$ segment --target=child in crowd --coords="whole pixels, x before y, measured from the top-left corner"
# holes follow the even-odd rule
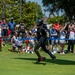
[[[33,55],[34,49],[35,42],[34,39],[34,34],[33,36],[32,32],[29,33],[30,37],[30,41],[29,39],[30,45],[30,53],[32,53]]]
[[[29,31],[28,34],[28,36],[25,41],[26,45],[25,46],[25,51],[28,53],[33,53],[34,51],[34,37],[31,31]]]
[[[26,30],[26,34],[25,37],[26,35],[25,44],[26,42],[25,48],[25,50],[28,54],[30,49],[29,43],[30,34],[29,36],[29,30],[30,29]]]
[[[8,39],[7,37],[8,41],[9,45],[10,44],[11,38],[11,32],[8,27]]]
[[[27,36],[25,42],[26,43],[25,47],[25,51],[28,52],[30,48],[29,43],[29,36]]]

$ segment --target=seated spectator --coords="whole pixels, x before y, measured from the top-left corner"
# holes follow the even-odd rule
[[[18,37],[16,40],[15,38],[15,45],[18,49],[18,53],[23,53],[22,48],[22,39],[21,41]]]
[[[8,50],[15,51],[16,47],[18,48],[18,53],[22,53],[22,40],[18,37],[18,33],[16,32],[15,31],[15,35],[13,35],[12,39],[11,37],[12,49],[8,48],[10,49]]]

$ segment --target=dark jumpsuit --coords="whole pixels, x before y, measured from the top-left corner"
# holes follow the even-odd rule
[[[35,46],[34,51],[36,51],[40,48],[38,47],[42,47],[43,51],[50,55],[50,56],[52,59],[57,58],[50,52],[51,51],[47,49],[46,46],[47,37],[47,33],[45,32],[47,32],[47,28],[44,28],[43,26],[38,28],[37,29],[37,38],[38,42]]]

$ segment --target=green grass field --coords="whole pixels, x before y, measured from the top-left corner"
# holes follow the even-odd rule
[[[75,54],[70,53],[68,54],[63,55],[57,54],[55,54],[57,58],[55,63],[53,62],[49,56],[50,55],[48,55],[42,51],[41,50],[41,55],[46,57],[46,61],[44,62],[38,63],[40,64],[35,64],[35,63],[37,59],[37,57],[35,53],[33,54],[29,54],[25,53],[23,54],[19,54],[15,52],[12,52],[8,51],[8,47],[10,47],[9,45],[6,47],[7,46],[3,47],[3,50],[4,51],[0,52],[0,75],[75,75]]]

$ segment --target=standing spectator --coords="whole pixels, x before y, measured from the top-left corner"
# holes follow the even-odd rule
[[[55,30],[59,33],[60,29],[60,25],[56,19],[56,23],[53,25]]]
[[[2,25],[2,32],[3,40],[6,44],[7,41],[8,31],[8,25],[5,21]]]
[[[60,47],[60,54],[65,54],[63,50],[65,46],[66,40],[65,41],[66,35],[65,29],[67,25],[63,26],[65,27],[61,27],[60,32],[60,41],[59,39]]]
[[[52,29],[50,29],[50,33],[51,41],[51,46],[52,44],[51,49],[53,54],[57,52],[53,50],[55,50],[54,47],[55,44],[57,48],[58,44],[57,35],[57,33],[56,29],[52,26]]]
[[[57,38],[59,38],[60,34],[60,27],[61,27],[59,23],[58,24],[58,20],[56,20],[56,22],[53,26],[54,28],[57,32]],[[56,45],[57,43],[57,51],[58,49],[58,42],[60,41],[57,41]]]
[[[0,24],[0,51],[2,51],[2,28]]]
[[[19,30],[18,28],[19,32],[18,30],[19,36],[21,33],[23,38],[25,35],[25,31],[26,27],[24,23],[24,21],[21,21],[20,25],[19,26]]]
[[[15,32],[15,29],[16,23],[15,23],[13,18],[11,18],[11,19],[8,23],[9,29],[11,32],[11,36],[13,36]]]
[[[68,34],[69,34],[68,46],[68,50],[67,53],[71,51],[73,54],[74,52],[74,45],[75,33],[74,24],[72,22],[69,26]]]

